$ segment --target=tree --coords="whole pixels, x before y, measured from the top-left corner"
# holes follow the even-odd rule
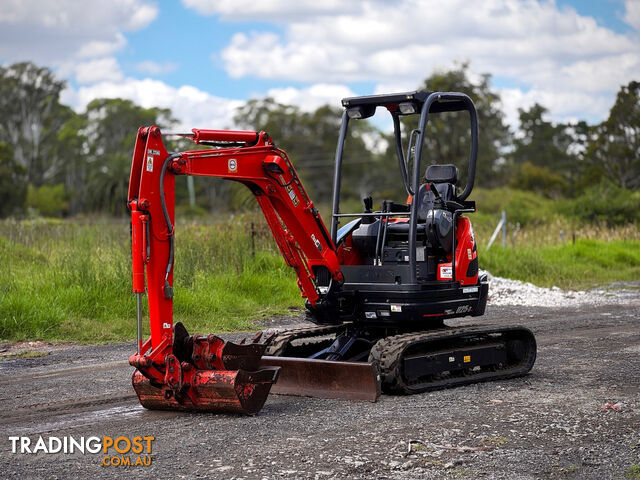
[[[88,140],[86,136],[88,123],[86,114],[79,114],[72,111],[69,117],[59,130],[54,151],[51,156],[52,160],[59,163],[58,173],[55,178],[55,183],[63,183],[68,197],[68,215],[74,215],[80,213],[86,208],[88,191],[87,186],[89,171],[88,159],[89,149]]]
[[[25,203],[26,195],[26,171],[24,167],[15,162],[13,152],[11,148],[8,144],[0,142],[0,218],[13,214],[21,210]]]
[[[84,197],[86,201],[85,208],[104,211],[117,215],[123,214],[126,210],[125,206],[131,162],[131,154],[139,126],[156,125],[161,127],[174,122],[168,109],[151,108],[147,109],[138,106],[129,100],[117,99],[96,99],[87,106],[86,126],[82,134],[86,137],[86,150],[87,182]]]
[[[567,191],[567,183],[560,174],[556,173],[547,167],[535,165],[529,162],[524,162],[517,170],[510,180],[509,185],[513,188],[523,190],[530,190],[538,193],[550,198],[557,198]]]
[[[331,198],[334,161],[342,114],[340,109],[327,106],[323,106],[312,112],[305,112],[294,106],[280,104],[269,98],[257,100],[251,100],[237,110],[234,120],[241,128],[267,131],[278,146],[287,152],[314,202],[319,203],[329,203]],[[386,180],[385,172],[379,168],[383,158],[367,148],[367,144],[381,138],[381,133],[365,120],[354,120],[349,123],[349,134],[345,146],[343,165],[343,192],[346,197],[358,198],[365,195],[380,191]]]
[[[595,134],[592,141],[589,145],[586,156],[590,163],[603,168],[607,176],[623,188],[640,188],[640,82],[632,81],[627,86],[622,86],[617,95],[616,101],[609,113],[609,118],[595,128]]]
[[[59,95],[65,84],[57,80],[49,69],[39,67],[29,62],[23,62],[0,68],[0,128],[0,140],[12,146],[15,162],[26,170],[26,182],[40,185],[56,174],[56,164],[51,162],[50,155],[60,127],[67,119],[70,109],[59,104]]]
[[[504,123],[504,116],[501,110],[499,95],[490,88],[490,74],[484,74],[475,82],[469,78],[468,64],[464,63],[458,67],[449,71],[435,73],[425,80],[420,89],[428,91],[459,91],[467,94],[473,101],[477,110],[479,127],[479,146],[476,176],[476,185],[491,187],[504,183],[505,153],[511,142],[511,135],[508,128]],[[451,163],[458,166],[462,183],[466,180],[470,143],[470,124],[467,112],[447,112],[430,116],[426,134],[426,142],[422,162],[428,164],[435,163],[442,164]]]
[[[515,149],[512,156],[516,165],[528,164],[549,169],[552,172],[568,175],[575,166],[575,158],[569,153],[569,149],[574,140],[569,133],[569,126],[562,124],[555,124],[543,118],[549,111],[544,107],[536,103],[528,109],[530,110],[519,109],[520,129],[522,135],[514,141]]]

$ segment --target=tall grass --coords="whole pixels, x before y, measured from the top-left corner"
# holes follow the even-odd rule
[[[131,338],[135,335],[135,302],[131,289],[129,224],[127,220],[99,219],[91,222],[85,221],[63,222],[57,221],[3,222],[0,248],[0,338],[14,340],[39,339],[94,341],[110,341]],[[251,237],[243,219],[230,218],[209,226],[185,224],[177,228],[176,243],[174,318],[184,322],[190,330],[202,333],[255,328],[254,321],[265,316],[283,314],[289,307],[300,308],[302,304],[294,277],[276,252],[275,244],[261,223],[255,234],[256,258],[251,257]]]
[[[529,246],[514,248],[493,247],[488,250],[479,248],[480,267],[488,270],[494,275],[531,282],[541,286],[557,286],[574,289],[595,287],[618,281],[636,281],[640,279],[640,240],[613,240],[609,242],[586,239],[579,239],[573,244],[538,247]]]
[[[556,217],[546,223],[521,225],[511,221],[507,214],[507,244],[508,248],[545,247],[572,243],[579,240],[595,240],[606,242],[617,240],[640,241],[640,230],[637,225],[633,224],[614,226],[608,226],[604,223],[586,224],[581,224],[563,217]],[[500,219],[499,215],[474,214],[468,215],[472,222],[476,239],[480,247],[486,246]],[[502,233],[499,233],[494,245],[502,246]]]

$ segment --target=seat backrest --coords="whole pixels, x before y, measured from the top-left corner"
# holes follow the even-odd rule
[[[452,164],[446,164],[444,165],[430,165],[427,169],[425,175],[425,179],[427,183],[441,184],[448,183],[455,185],[457,183],[458,175],[458,168]]]

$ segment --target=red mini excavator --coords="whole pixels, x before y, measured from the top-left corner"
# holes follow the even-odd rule
[[[484,315],[488,289],[486,275],[479,274],[477,252],[471,223],[464,214],[475,212],[475,202],[467,200],[474,184],[478,143],[477,115],[472,101],[466,94],[451,92],[411,92],[342,99],[344,110],[336,154],[331,229],[326,228],[285,152],[277,148],[266,132],[203,130],[181,135],[210,148],[176,153],[167,153],[159,127],[140,127],[134,150],[128,197],[132,218],[133,289],[138,299],[138,352],[129,359],[134,368],[133,385],[143,406],[149,408],[258,413],[270,392],[376,401],[381,389],[386,392],[412,393],[527,374],[536,360],[535,336],[525,327],[448,327],[444,321],[455,317]],[[174,188],[176,175],[214,176],[242,183],[253,192],[287,264],[295,269],[311,326],[281,331],[235,344],[214,336],[189,335],[182,323],[173,324]],[[342,159],[349,122],[371,117],[379,107],[388,111],[393,121],[400,179],[411,201],[404,204],[385,199],[375,211],[371,197],[365,198],[363,212],[345,213],[340,210]],[[428,115],[462,110],[469,113],[471,145],[466,186],[458,188],[458,169],[453,165],[430,165],[422,177],[421,160]],[[142,297],[145,292],[145,269],[151,337],[142,342]],[[401,116],[417,118],[417,128],[411,131],[404,155]]]

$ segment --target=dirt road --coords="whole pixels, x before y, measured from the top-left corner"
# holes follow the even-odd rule
[[[130,383],[131,369],[126,362],[134,343],[123,345],[55,347],[46,357],[0,361],[0,430],[0,478],[150,478],[289,478],[345,479],[482,478],[534,479],[549,478],[622,479],[640,470],[640,437],[640,300],[632,295],[625,300],[612,305],[563,308],[490,307],[484,321],[497,324],[521,323],[530,327],[538,338],[538,359],[531,374],[521,379],[475,385],[407,397],[383,396],[376,404],[277,396],[271,396],[258,417],[145,411],[139,406]],[[105,454],[13,453],[9,436],[27,436],[34,442],[52,437],[154,436],[151,466],[102,466]]]

